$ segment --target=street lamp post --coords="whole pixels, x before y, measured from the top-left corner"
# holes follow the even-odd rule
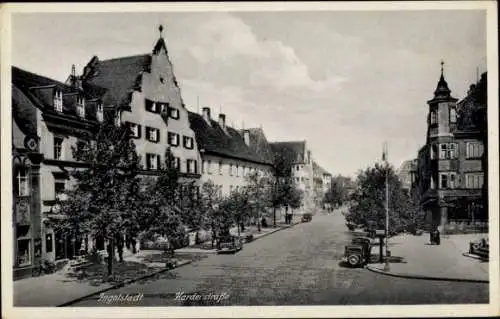
[[[388,244],[389,234],[389,181],[388,177],[389,165],[387,159],[387,155],[388,151],[387,142],[384,143],[383,152],[383,159],[385,163],[385,210],[386,214],[385,219],[385,246],[386,256],[384,270],[386,271],[390,271],[389,256]]]

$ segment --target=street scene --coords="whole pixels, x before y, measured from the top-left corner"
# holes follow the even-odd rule
[[[485,10],[437,11],[326,12],[186,12],[32,13],[12,14],[11,120],[12,130],[12,213],[12,261],[13,307],[139,307],[406,305],[490,304],[490,256],[488,154],[488,113]]]

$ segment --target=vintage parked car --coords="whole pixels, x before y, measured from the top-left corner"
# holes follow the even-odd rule
[[[312,214],[308,213],[304,213],[306,214],[303,214],[301,221],[304,222],[310,222],[312,219]]]
[[[218,254],[234,254],[239,251],[243,248],[243,238],[241,238],[237,236],[231,236],[227,238],[218,243],[217,255]]]
[[[347,263],[352,267],[359,267],[363,266],[369,262],[371,253],[370,254],[371,248],[371,242],[369,238],[359,237],[352,239],[351,243],[345,246],[344,256],[343,256],[342,260]]]
[[[469,247],[469,253],[475,255],[476,255],[482,258],[487,259],[489,258],[489,244],[488,239],[484,238],[478,241],[470,242]]]

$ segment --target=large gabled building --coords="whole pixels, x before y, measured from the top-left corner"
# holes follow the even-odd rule
[[[102,98],[106,111],[113,115],[117,124],[129,126],[133,134],[137,151],[141,158],[143,169],[141,174],[154,176],[165,160],[165,153],[168,147],[175,158],[175,164],[183,181],[198,181],[200,176],[200,157],[194,133],[190,126],[188,111],[182,99],[180,88],[177,82],[169,56],[165,39],[161,36],[162,29],[160,26],[160,36],[151,52],[153,53],[102,60],[95,56],[85,66],[82,73],[76,80],[82,88],[90,92],[105,90]]]
[[[458,229],[464,231],[471,229],[487,230],[488,213],[487,208],[487,167],[486,146],[487,124],[486,113],[487,105],[486,99],[487,79],[485,72],[477,84],[471,85],[466,97],[460,101],[452,96],[442,70],[441,75],[432,99],[427,102],[429,108],[426,143],[419,151],[418,155],[415,186],[420,197],[422,207],[427,213],[430,228],[440,228],[445,232],[451,229]]]

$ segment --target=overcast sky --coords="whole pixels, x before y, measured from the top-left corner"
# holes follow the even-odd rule
[[[215,117],[221,107],[229,123],[234,123],[237,128],[262,126],[269,140],[306,140],[319,164],[334,174],[352,175],[380,159],[383,140],[389,142],[389,159],[397,168],[405,160],[416,157],[418,148],[425,143],[427,100],[431,98],[440,74],[440,60],[445,59],[445,76],[454,97],[462,98],[470,84],[476,80],[476,69],[486,72],[486,15],[484,11],[442,11],[347,12],[321,12],[141,13],[77,13],[13,14],[12,21],[12,65],[62,81],[66,79],[74,63],[79,71],[94,55],[106,59],[150,52],[159,35],[158,26],[161,22],[166,28],[164,34],[184,101],[190,110],[197,111],[197,95],[201,106],[210,106]]]

